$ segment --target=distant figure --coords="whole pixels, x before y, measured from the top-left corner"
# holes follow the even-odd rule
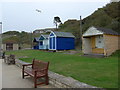
[[[2,58],[3,59],[5,59],[5,51],[3,51]]]

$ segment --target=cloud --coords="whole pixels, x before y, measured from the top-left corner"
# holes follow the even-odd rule
[[[110,2],[110,0],[0,0],[3,2]]]

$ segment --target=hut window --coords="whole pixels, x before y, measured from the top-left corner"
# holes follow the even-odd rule
[[[96,48],[104,48],[103,37],[104,36],[96,36]]]
[[[43,42],[41,40],[40,45],[43,45]]]

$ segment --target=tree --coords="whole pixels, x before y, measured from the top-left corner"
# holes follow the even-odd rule
[[[54,18],[54,23],[56,26],[56,30],[58,28],[58,24],[61,24],[62,23],[59,17],[57,16],[55,17]]]

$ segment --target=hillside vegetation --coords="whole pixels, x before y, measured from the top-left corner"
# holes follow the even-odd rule
[[[17,43],[20,45],[20,48],[30,48],[32,43],[33,38],[35,37],[39,37],[41,35],[39,34],[34,34],[23,31],[22,32],[14,31],[9,31],[2,34],[2,42],[5,43],[7,42],[8,44],[8,42]]]
[[[89,27],[94,26],[108,28],[112,29],[117,32],[120,33],[120,27],[119,29],[120,23],[120,17],[119,12],[120,14],[119,5],[120,7],[120,2],[112,2],[114,3],[107,4],[105,7],[101,8],[100,8],[94,12],[94,13],[87,17],[82,20],[82,33],[84,33]],[[72,32],[76,37],[76,44],[77,46],[79,42],[80,30],[80,21],[78,20],[69,20],[65,22],[59,26],[59,30],[61,31]]]

